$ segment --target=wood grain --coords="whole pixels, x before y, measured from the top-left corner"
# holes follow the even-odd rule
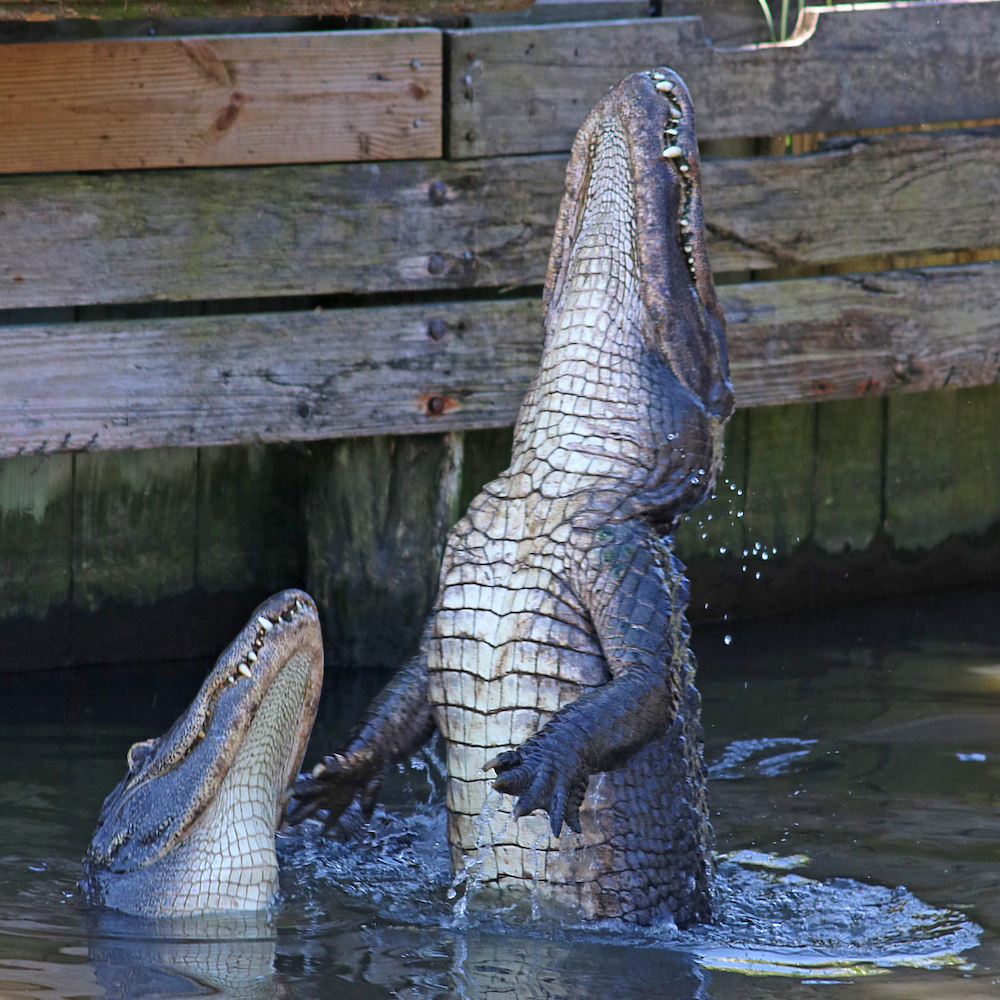
[[[564,154],[459,161],[421,161],[65,175],[0,177],[0,308],[287,295],[534,285],[543,281],[565,170]],[[710,257],[716,271],[831,262],[881,253],[990,247],[1000,242],[1000,128],[847,139],[828,151],[803,155],[707,160],[702,165]]]
[[[701,139],[899,125],[987,118],[1000,113],[1000,20],[993,0],[958,3],[938,2],[808,8],[790,42],[725,49],[712,47],[698,17],[450,31],[449,154],[450,158],[567,150],[584,117],[610,87],[629,73],[666,63],[686,80],[698,112],[698,133]]]
[[[356,16],[377,15],[422,17],[480,11],[488,14],[523,9],[531,0],[72,0],[71,4],[64,0],[0,0],[0,20],[52,20],[58,18],[95,18],[122,19],[192,17],[228,17],[276,15],[309,16]]]
[[[441,33],[428,29],[129,39],[13,45],[5,47],[0,66],[0,173],[349,160],[438,157],[441,150]]]
[[[319,438],[427,432],[510,426],[540,357],[540,303],[535,298],[413,306],[0,328],[0,455]],[[729,324],[729,348],[738,405],[746,407],[992,384],[1000,371],[1000,265],[983,264],[724,286],[720,293]]]

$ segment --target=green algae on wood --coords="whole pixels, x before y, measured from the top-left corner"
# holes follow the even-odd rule
[[[313,444],[306,514],[308,529],[307,588],[319,604],[329,666],[394,667],[415,651],[437,589],[438,575],[446,537],[456,511],[460,470],[460,443],[450,435],[426,435],[339,440]]]

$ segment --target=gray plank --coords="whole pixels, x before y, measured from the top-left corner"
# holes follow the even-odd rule
[[[432,434],[323,442],[315,446],[310,461],[310,479],[305,503],[308,534],[307,586],[320,608],[328,667],[396,667],[415,652],[437,589],[440,564],[456,498],[461,469],[461,434]]]
[[[731,364],[738,405],[745,406],[838,399],[995,383],[1000,369],[1000,263],[850,274],[832,277],[746,284],[720,287],[720,297],[727,319]]]
[[[534,298],[395,307],[0,328],[0,456],[77,449],[94,450],[430,432],[510,426],[541,354],[540,302]],[[724,286],[720,295],[729,323],[729,348],[738,405],[746,407],[992,384],[1000,372],[1000,264],[978,264]],[[440,340],[428,335],[434,321],[440,321]]]
[[[567,157],[551,154],[455,162],[429,161],[111,174],[0,177],[0,308],[106,303],[534,285],[543,282]],[[1000,230],[1000,129],[977,129],[851,139],[829,151],[797,156],[704,160],[703,187],[710,257],[716,271],[831,262],[872,254],[995,246]]]
[[[449,154],[452,158],[567,150],[583,118],[611,86],[631,72],[666,63],[684,76],[695,102],[701,138],[805,132],[988,118],[1000,112],[1000,22],[994,2],[936,3],[808,8],[791,43],[723,49],[712,46],[698,17],[449,31],[450,65]]]

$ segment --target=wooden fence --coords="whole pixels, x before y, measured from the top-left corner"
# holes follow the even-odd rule
[[[393,666],[414,643],[433,592],[444,533],[480,485],[507,463],[511,423],[540,354],[539,297],[568,148],[577,125],[609,85],[634,70],[666,62],[687,77],[706,139],[912,126],[910,133],[834,137],[809,154],[705,159],[704,196],[711,257],[727,319],[737,401],[721,494],[684,527],[678,544],[693,567],[695,613],[735,615],[1000,577],[1000,460],[992,431],[1000,357],[997,265],[1000,243],[1000,129],[924,127],[1000,117],[1000,2],[971,1],[808,9],[789,44],[713,48],[695,17],[454,30],[412,29],[134,39],[6,45],[0,63],[0,450],[0,608],[15,650],[1,669],[209,654],[264,591],[304,583],[323,604],[331,663]]]

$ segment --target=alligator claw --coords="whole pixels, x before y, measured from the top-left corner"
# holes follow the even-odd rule
[[[502,752],[484,766],[484,770],[494,769],[498,775],[493,784],[494,790],[518,796],[513,813],[515,821],[540,809],[549,813],[553,835],[559,837],[564,821],[576,834],[581,832],[579,810],[585,796],[589,774],[576,754],[566,747],[554,749],[544,741],[533,742],[534,738],[517,750]]]
[[[374,763],[370,754],[339,754],[324,757],[314,768],[311,775],[301,775],[289,791],[295,802],[294,807],[287,812],[286,821],[289,825],[296,825],[322,811],[327,813],[324,824],[324,833],[333,828],[360,791],[362,812],[366,821],[372,813],[380,786],[380,769]]]

